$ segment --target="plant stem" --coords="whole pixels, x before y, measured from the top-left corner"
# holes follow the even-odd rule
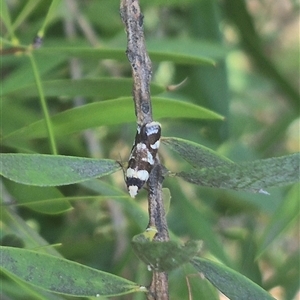
[[[148,55],[145,44],[143,28],[143,16],[140,10],[139,1],[137,0],[121,0],[120,11],[121,17],[126,28],[127,36],[127,48],[126,53],[132,67],[133,79],[134,83],[133,88],[133,92],[135,107],[135,113],[137,118],[137,122],[139,126],[152,122],[152,110],[150,92],[150,84],[152,72],[152,68],[151,61]]]
[[[46,101],[40,77],[37,65],[33,56],[29,51],[28,55],[30,59],[35,78],[36,83],[39,95],[42,108],[44,115],[49,140],[52,153],[52,154],[56,155],[57,154],[57,150],[53,128]]]
[[[157,229],[157,233],[155,237],[154,236],[154,241],[169,241],[169,237],[168,228],[166,220],[164,206],[163,207],[162,188],[163,177],[162,174],[162,167],[157,157],[156,163],[150,175],[148,183],[149,190],[148,195],[148,200],[149,222],[148,227],[154,227]],[[168,292],[168,276],[166,272],[160,272],[154,270],[153,272],[151,285],[150,285],[147,299],[150,300],[165,300],[169,299]]]
[[[121,0],[120,9],[120,14],[126,29],[128,42],[126,53],[132,68],[133,79],[134,83],[133,88],[133,95],[135,107],[135,112],[137,119],[137,123],[140,128],[144,125],[153,121],[152,114],[152,109],[150,93],[150,84],[152,72],[151,60],[148,55],[145,44],[143,28],[143,16],[141,12],[138,0]],[[162,167],[158,157],[156,157],[154,166],[150,174],[148,182],[148,202],[149,222],[148,227],[154,227],[158,230],[153,241],[169,241],[169,236],[162,196],[162,184],[163,180],[162,171]],[[168,277],[167,273],[153,270],[152,281],[148,289],[147,300],[165,300],[169,299],[168,284]]]

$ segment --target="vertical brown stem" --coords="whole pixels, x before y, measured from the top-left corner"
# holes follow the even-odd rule
[[[154,227],[158,230],[154,240],[159,241],[168,241],[169,239],[168,229],[165,214],[163,203],[162,194],[162,181],[163,183],[162,167],[160,163],[158,158],[157,158],[153,169],[150,175],[148,182],[149,191],[148,192],[148,205],[149,219],[149,223],[148,227]]]
[[[159,241],[168,241],[169,237],[168,230],[163,203],[162,192],[162,184],[163,180],[162,171],[162,167],[160,163],[157,157],[156,163],[150,175],[148,183],[149,190],[148,195],[149,226],[157,228],[157,233],[154,240]],[[153,272],[151,284],[149,288],[148,300],[165,300],[169,299],[168,292],[168,276],[166,272],[160,272],[154,270]]]
[[[120,11],[121,17],[126,28],[127,36],[127,49],[126,53],[132,68],[134,84],[133,87],[133,94],[135,106],[135,113],[137,118],[137,122],[140,127],[152,121],[152,110],[150,92],[150,84],[152,72],[152,68],[151,61],[146,50],[143,28],[143,16],[141,12],[138,0],[121,0]]]
[[[127,34],[127,49],[126,53],[132,68],[133,80],[134,80],[133,95],[138,126],[144,125],[153,121],[152,114],[152,110],[150,92],[150,84],[152,72],[151,67],[151,62],[146,49],[143,28],[143,16],[141,12],[138,0],[121,0],[120,8],[120,12],[122,20],[125,25]],[[148,200],[149,222],[148,227],[156,227],[157,233],[154,240],[159,241],[168,241],[169,237],[162,196],[162,184],[163,180],[162,171],[162,167],[157,156],[155,160],[155,165],[152,170],[148,182]],[[147,295],[147,300],[165,300],[169,299],[168,292],[168,276],[166,272],[160,272],[154,270],[151,283],[149,287],[149,291]]]

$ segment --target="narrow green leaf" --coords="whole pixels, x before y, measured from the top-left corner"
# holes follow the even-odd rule
[[[222,242],[219,236],[215,234],[214,227],[217,221],[216,217],[211,216],[197,205],[187,199],[186,195],[183,195],[181,189],[175,188],[173,186],[173,192],[179,195],[182,199],[177,205],[180,212],[180,217],[184,222],[185,229],[192,236],[196,239],[203,240],[205,246],[209,251],[213,255],[228,266],[233,266],[234,264],[227,253],[227,249],[223,247]]]
[[[96,48],[74,47],[44,47],[37,52],[41,54],[50,56],[53,55],[65,55],[79,57],[87,57],[95,59],[113,59],[125,61],[127,60],[125,53],[126,48],[114,47],[114,48],[107,46],[108,47]],[[199,51],[195,51],[191,52],[188,47],[182,47],[179,49],[175,48],[170,44],[163,48],[158,51],[154,49],[149,51],[150,58],[154,61],[160,62],[161,61],[171,61],[178,64],[193,65],[214,65],[214,61],[209,55],[205,56]]]
[[[182,60],[183,65],[188,58],[190,63],[191,63],[198,64],[200,59],[202,59],[204,64],[208,64],[215,65],[214,59],[218,59],[225,58],[228,51],[220,44],[200,40],[185,38],[180,38],[172,39],[164,37],[164,39],[147,40],[147,49],[149,50],[150,56],[153,60],[158,60],[161,56],[161,60],[162,59],[167,56],[171,55],[175,56],[177,53],[176,60],[173,57],[172,61],[178,63]]]
[[[133,112],[133,102],[132,98],[126,97],[117,99],[88,104],[83,106],[71,109],[58,114],[51,118],[54,129],[55,136],[61,136],[79,131],[104,125],[111,125],[122,124],[128,122],[134,122],[136,119]],[[153,97],[153,109],[155,119],[170,118],[207,119],[212,119],[219,120],[223,118],[220,115],[197,105],[167,98]],[[44,120],[40,120],[16,131],[3,138],[3,140],[20,139],[43,138],[47,136]]]
[[[57,16],[58,8],[58,6],[62,4],[60,0],[52,0],[47,13],[46,18],[45,18],[41,28],[38,33],[39,36],[42,37],[44,36],[46,28],[52,20],[53,19]]]
[[[275,300],[266,291],[246,277],[231,269],[223,265],[207,260],[203,258],[194,258],[191,262],[197,271],[202,273],[213,285],[231,300]]]
[[[22,127],[26,124],[29,124],[39,119],[40,118],[40,114],[31,108],[17,101],[10,101],[8,98],[5,102],[0,100],[0,106],[1,124],[2,136],[8,133],[16,130],[21,127]],[[9,113],[3,113],[7,111]],[[22,116],[22,118],[19,117]]]
[[[92,97],[100,97],[103,99],[110,99],[132,94],[132,89],[133,83],[132,79],[126,78],[88,78],[86,79],[71,80],[69,79],[46,81],[42,82],[44,94],[47,97],[67,97],[69,98],[77,96]],[[16,89],[3,96],[11,95],[15,97],[30,98],[39,96],[35,84],[30,84]],[[164,92],[165,88],[157,84],[151,83],[151,94],[158,94]]]
[[[168,214],[171,202],[171,198],[172,198],[171,194],[170,189],[166,188],[163,188],[162,191],[163,203],[166,216]]]
[[[59,46],[51,47],[43,47],[34,53],[35,55],[45,57],[57,56],[74,57],[81,57],[87,59],[96,59],[94,60],[103,59],[114,59],[124,61],[128,60],[125,53],[125,46],[123,49],[119,48],[104,47],[98,48],[83,47],[76,45],[72,45],[71,47],[66,46],[58,47]]]
[[[1,19],[4,24],[6,28],[9,33],[10,37],[15,41],[17,41],[16,37],[14,35],[14,31],[12,25],[11,19],[7,5],[5,1],[4,0],[1,4],[0,11],[0,15]]]
[[[154,117],[156,119],[168,118],[173,119],[181,118],[190,119],[202,119],[221,120],[225,119],[221,115],[203,107],[190,103],[176,100],[168,98],[158,97],[152,97]]]
[[[112,173],[120,169],[119,165],[115,160],[101,159],[94,159],[54,155],[28,154],[2,154],[0,158],[0,174],[11,180],[19,183],[37,186],[55,186],[71,184],[81,182],[93,178],[101,177]]]
[[[142,0],[140,1],[143,6],[145,5],[152,6],[157,6],[161,7],[162,3],[165,3],[161,0],[152,0],[150,4],[148,0]],[[182,0],[168,0],[167,4],[169,8],[170,7],[182,7]],[[185,0],[185,4],[189,4],[197,1],[199,0]]]
[[[61,254],[57,251],[55,247],[50,246],[48,242],[43,239],[39,234],[36,229],[34,229],[26,222],[9,206],[2,205],[1,213],[0,216],[1,224],[6,224],[1,227],[2,233],[1,231],[2,236],[13,235],[20,239],[25,247],[25,248],[34,249],[38,248],[41,252],[56,256],[61,257]],[[6,244],[2,246],[13,246],[9,244]]]
[[[1,95],[3,95],[14,91],[18,87],[33,83],[35,79],[34,80],[34,75],[32,71],[32,67],[27,55],[21,55],[19,56],[14,56],[14,59],[16,66],[13,65],[13,69],[11,70],[10,75],[2,79],[1,84]],[[36,52],[32,52],[32,54],[36,60],[37,66],[38,64],[39,73],[41,77],[46,76],[61,65],[67,58],[63,56],[59,56],[54,59],[47,59],[47,57],[40,56],[36,55],[35,56]],[[7,68],[12,68],[9,64]]]
[[[133,223],[134,221],[139,229],[143,231],[148,221],[148,216],[145,210],[143,210],[137,201],[129,196],[128,192],[125,192],[125,183],[124,186],[124,192],[103,181],[93,179],[79,184],[97,194],[110,196],[113,200],[122,205],[123,209],[130,218]]]
[[[1,264],[0,268],[9,275],[15,276],[20,279],[32,285],[51,292],[79,297],[85,297],[114,296],[136,292],[140,290],[139,286],[135,283],[109,273],[104,272],[64,259],[28,250],[8,247],[0,247]]]
[[[187,181],[198,185],[226,189],[230,189],[251,192],[267,193],[262,189],[266,188],[282,186],[290,184],[299,181],[299,171],[300,153],[296,153],[291,155],[274,158],[260,160],[239,164],[233,164],[201,169],[194,169],[188,172],[183,172],[176,174]]]
[[[40,213],[51,214],[57,214],[65,212],[73,208],[72,207],[69,202],[65,199],[63,194],[55,187],[44,187],[30,186],[22,184],[17,183],[9,180],[4,180],[5,186],[10,193],[16,200],[18,204],[22,204],[27,207],[31,209]],[[58,198],[61,200],[59,201],[52,200]]]
[[[229,165],[234,163],[227,158],[218,154],[214,151],[206,147],[187,140],[171,137],[162,137],[162,142],[167,145],[173,150],[175,151],[183,158],[193,166],[200,168],[211,167],[215,167],[223,165]]]
[[[278,209],[273,215],[272,218],[264,232],[260,240],[259,250],[257,252],[257,256],[259,256],[278,238],[299,219],[300,214],[299,203],[299,184],[295,184],[297,185],[293,186]]]
[[[291,252],[289,252],[286,258],[280,265],[274,264],[274,274],[264,282],[265,289],[271,289],[278,286],[282,287],[285,292],[285,300],[298,300],[297,294],[299,294],[300,284],[299,280],[300,276],[300,249],[299,248]]]
[[[51,293],[33,286],[28,286],[28,284],[16,278],[13,279],[15,280],[5,280],[5,279],[1,281],[1,296],[5,294],[5,299],[16,299],[21,300],[19,299],[41,300],[66,300],[66,298],[62,295]],[[33,0],[36,1],[38,0]]]
[[[39,3],[41,1],[32,0],[28,0],[27,3],[24,4],[24,6],[14,21],[12,27],[14,31],[28,18],[29,20],[29,15],[34,12],[35,8]]]
[[[134,237],[132,241],[133,249],[135,253],[143,262],[151,267],[151,269],[159,271],[169,271],[173,269],[177,268],[184,264],[188,262],[198,254],[201,248],[202,242],[200,241],[195,241],[191,240],[184,245],[181,245],[173,241],[163,242],[155,241],[151,241],[147,238],[147,234],[143,233]]]
[[[170,48],[168,50],[164,50],[158,51],[157,50],[149,51],[150,58],[154,61],[160,62],[163,61],[171,61],[177,64],[190,65],[215,65],[215,61],[213,59],[202,56],[189,53],[178,52],[178,53],[174,52],[174,49]],[[189,48],[184,48],[187,49]]]

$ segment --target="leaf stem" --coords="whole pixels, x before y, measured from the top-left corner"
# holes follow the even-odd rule
[[[43,89],[39,72],[34,58],[31,52],[28,52],[27,55],[29,56],[33,71],[38,91],[41,104],[46,124],[46,126],[50,143],[52,154],[56,155],[57,153],[57,149],[52,125],[45,97]]]

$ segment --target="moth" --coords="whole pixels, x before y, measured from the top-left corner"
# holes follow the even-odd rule
[[[161,130],[161,125],[157,122],[151,122],[141,126],[138,126],[137,131],[132,149],[129,158],[128,167],[126,171],[126,183],[128,191],[131,197],[134,198],[147,181],[153,168],[155,160],[158,150],[160,144]]]

